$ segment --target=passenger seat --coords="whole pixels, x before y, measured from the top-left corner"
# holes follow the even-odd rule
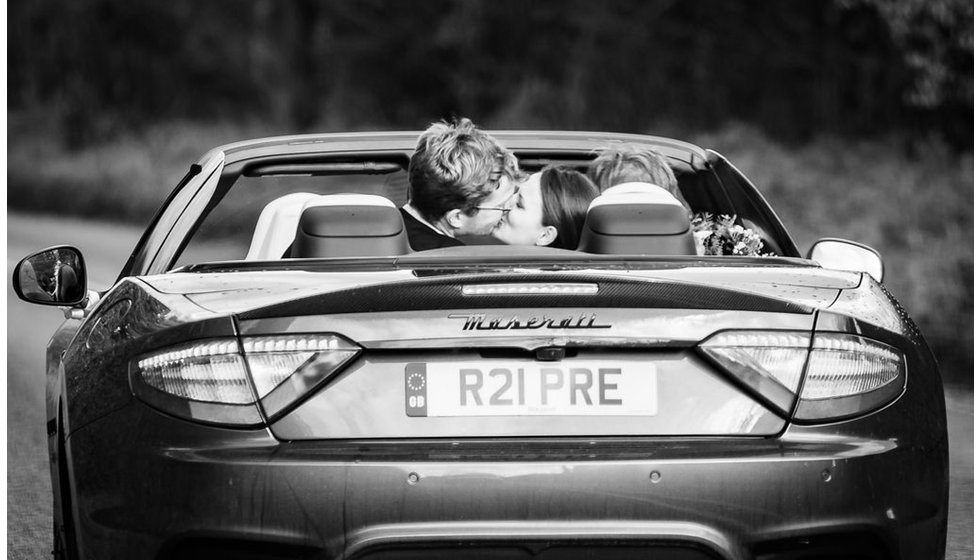
[[[657,188],[648,190],[602,195],[593,200],[588,210],[578,250],[598,254],[676,255],[696,255],[695,243],[687,209],[664,189]]]

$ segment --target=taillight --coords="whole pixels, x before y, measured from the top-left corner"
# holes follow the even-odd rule
[[[883,406],[898,396],[904,390],[906,375],[904,354],[892,347],[862,336],[838,333],[817,333],[811,338],[810,333],[801,331],[724,331],[705,340],[698,346],[701,353],[746,388],[778,410],[800,422],[820,422],[859,415]]]
[[[785,414],[790,414],[797,395],[800,380],[806,361],[811,333],[800,331],[726,331],[717,334],[702,343],[699,350],[742,384]]]
[[[360,348],[342,337],[331,334],[308,334],[244,338],[240,349],[237,340],[229,338],[198,341],[166,349],[143,357],[134,364],[132,384],[135,394],[148,403],[179,417],[210,423],[234,426],[254,426],[262,424],[308,394],[339,371],[360,352]],[[261,414],[257,404],[261,405],[265,415]]]
[[[904,355],[898,350],[888,345],[862,336],[833,333],[816,333],[814,340],[799,402],[794,415],[795,420],[816,422],[862,414],[885,405],[901,394],[904,389],[907,375]]]
[[[336,335],[290,335],[243,338],[243,346],[247,362],[261,403],[267,417],[271,418],[330,378],[359,353],[359,347]]]
[[[229,404],[246,404],[254,402],[253,394],[248,382],[243,361],[238,352],[236,339],[221,339],[186,345],[143,358],[137,363],[145,384],[158,390],[191,400]]]

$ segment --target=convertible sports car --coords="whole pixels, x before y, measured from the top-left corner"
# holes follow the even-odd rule
[[[681,225],[662,203],[636,196],[593,203],[578,251],[482,244],[411,252],[400,215],[416,133],[329,134],[264,139],[217,147],[192,166],[151,223],[109,291],[88,292],[83,256],[67,245],[25,257],[14,272],[14,289],[26,301],[69,308],[47,352],[48,417],[57,558],[492,559],[940,559],[944,555],[948,492],[948,450],[943,392],[935,361],[915,325],[881,284],[883,265],[874,250],[842,240],[820,240],[804,258],[760,192],[721,155],[683,142],[650,136],[564,132],[493,132],[529,172],[555,163],[584,169],[599,149],[619,141],[651,145],[668,157],[693,211],[730,216],[759,235],[768,256],[698,256],[688,219]]]

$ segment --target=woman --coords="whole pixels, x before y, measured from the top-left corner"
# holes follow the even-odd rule
[[[577,248],[587,211],[592,200],[599,195],[599,190],[585,175],[572,169],[550,166],[532,175],[520,185],[511,210],[502,218],[493,233],[494,237],[508,244],[546,246],[573,250]]]

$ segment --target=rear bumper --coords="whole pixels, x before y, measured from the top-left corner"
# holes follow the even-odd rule
[[[945,440],[927,443],[833,435],[847,430],[792,429],[780,438],[607,440],[449,441],[371,443],[335,442],[282,443],[265,430],[245,431],[203,427],[167,417],[137,402],[72,434],[69,438],[79,546],[84,558],[213,558],[220,550],[249,558],[565,558],[589,548],[592,558],[835,558],[846,552],[856,558],[923,559],[942,557],[945,539],[947,472]]]

